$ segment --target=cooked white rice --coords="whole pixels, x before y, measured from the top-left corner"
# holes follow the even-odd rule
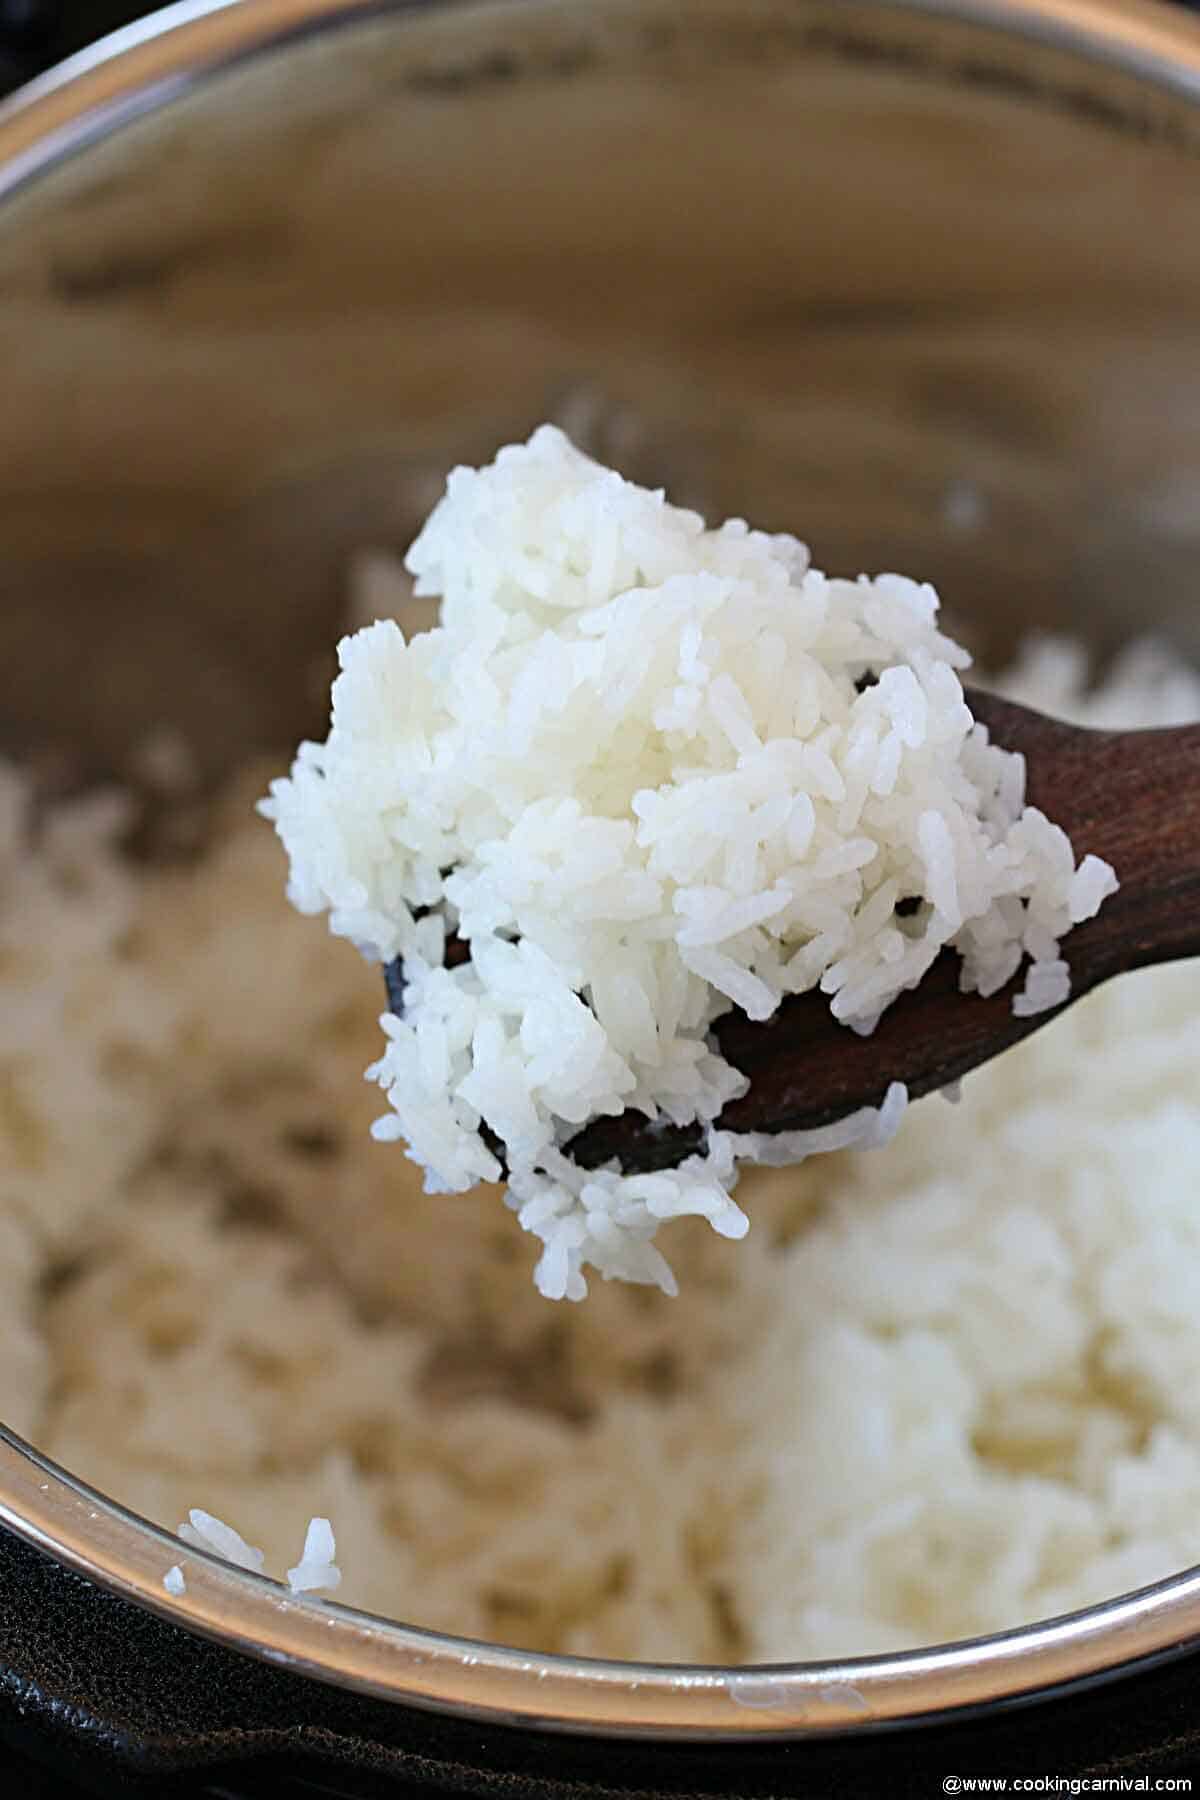
[[[1015,1009],[1025,1015],[1061,1006],[1071,989],[1058,941],[1116,888],[1113,869],[1092,855],[1077,861],[1065,832],[1024,801],[1024,764],[973,722],[958,676],[970,657],[938,630],[934,590],[896,575],[838,581],[815,571],[801,542],[731,521],[716,529],[585,457],[547,425],[481,470],[458,468],[406,559],[418,596],[441,596],[441,625],[409,639],[386,617],[342,641],[328,740],[304,745],[263,806],[290,853],[290,898],[376,962],[404,958],[404,1014],[383,1016],[386,1050],[370,1070],[393,1107],[374,1127],[377,1139],[404,1138],[431,1191],[462,1193],[507,1167],[509,1203],[545,1247],[535,1277],[543,1295],[582,1299],[586,1268],[675,1292],[674,1274],[653,1240],[663,1220],[698,1214],[723,1237],[742,1238],[749,1221],[731,1197],[738,1157],[756,1157],[759,1140],[709,1131],[704,1152],[665,1173],[582,1170],[563,1151],[588,1120],[625,1111],[707,1126],[748,1084],[720,1054],[711,1027],[732,1006],[765,1021],[785,996],[820,986],[835,1019],[862,1032],[951,945],[961,954],[963,990],[996,993],[1031,959]],[[863,1140],[887,1138],[905,1101],[896,1089],[880,1117],[856,1119]],[[799,1161],[822,1141],[795,1133],[771,1147]],[[469,963],[445,966],[449,929],[470,945]],[[381,597],[387,570],[365,563],[361,583]]]
[[[323,1518],[313,1518],[309,1523],[299,1564],[287,1570],[288,1585],[294,1594],[321,1590],[333,1592],[341,1585],[341,1572],[335,1562],[336,1548],[334,1535],[330,1521]]]
[[[264,1573],[266,1561],[265,1552],[246,1543],[235,1529],[201,1509],[191,1507],[187,1521],[177,1526],[177,1534],[182,1541],[252,1573]],[[341,1572],[336,1563],[336,1544],[330,1520],[314,1516],[309,1522],[299,1563],[287,1570],[286,1579],[290,1591],[297,1595],[320,1590],[333,1592],[341,1585]],[[184,1573],[181,1565],[173,1565],[162,1578],[167,1591],[175,1597],[182,1597],[187,1591]]]
[[[229,799],[213,850],[196,869],[132,873],[110,847],[119,818],[108,802],[65,807],[31,837],[22,782],[8,773],[0,787],[0,1416],[84,1478],[172,1530],[198,1500],[286,1571],[313,1511],[336,1522],[345,1600],[436,1628],[569,1653],[734,1661],[869,1652],[1009,1626],[1161,1577],[1200,1559],[1200,971],[1184,966],[1111,984],[968,1082],[956,1109],[932,1099],[910,1108],[889,1151],[748,1176],[738,1194],[755,1228],[736,1252],[695,1221],[663,1227],[683,1291],[673,1303],[646,1289],[603,1283],[584,1307],[549,1312],[529,1286],[521,1232],[490,1191],[428,1199],[410,1166],[368,1138],[373,1092],[355,1076],[373,1038],[379,975],[287,907],[278,844],[249,814],[258,772]],[[1158,652],[1133,653],[1085,705],[1077,652],[1041,645],[1012,678],[1012,691],[1049,711],[1108,725],[1200,717],[1200,682]]]
[[[262,1573],[265,1565],[265,1552],[247,1544],[234,1529],[200,1508],[190,1508],[187,1521],[178,1526],[177,1535],[186,1543],[209,1552],[236,1566],[253,1573]]]

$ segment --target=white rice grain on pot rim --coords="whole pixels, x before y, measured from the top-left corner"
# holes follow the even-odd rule
[[[731,1197],[739,1157],[755,1157],[758,1140],[715,1135],[679,1169],[648,1176],[585,1171],[570,1161],[569,1141],[591,1118],[632,1109],[652,1120],[710,1124],[747,1082],[721,1055],[710,1028],[732,1006],[765,1021],[786,995],[820,986],[840,1023],[863,1031],[951,945],[962,954],[964,989],[995,992],[1031,957],[1018,1013],[1060,1006],[1071,990],[1058,940],[1117,886],[1112,870],[1093,855],[1078,867],[1066,834],[1023,800],[1023,764],[972,721],[958,676],[969,656],[938,630],[934,590],[896,575],[838,581],[813,569],[803,543],[732,520],[717,529],[584,456],[550,425],[480,469],[458,468],[405,560],[418,596],[441,596],[441,625],[408,641],[392,618],[343,639],[327,742],[305,744],[262,806],[289,851],[291,900],[379,962],[404,958],[404,1009],[384,1016],[385,1052],[368,1071],[392,1103],[374,1135],[405,1140],[431,1191],[459,1193],[502,1172],[492,1144],[503,1145],[510,1207],[545,1246],[535,1276],[543,1295],[583,1299],[586,1269],[676,1292],[672,1269],[653,1241],[663,1220],[690,1214],[739,1239],[748,1221]],[[449,929],[470,945],[466,965],[445,966]],[[798,1160],[819,1144],[792,1133],[789,1153]],[[378,595],[384,574],[376,558],[362,577]],[[916,897],[914,918],[894,908]]]
[[[341,1584],[341,1572],[336,1563],[336,1544],[330,1520],[314,1516],[309,1522],[299,1563],[286,1571],[289,1589],[296,1594],[321,1590],[329,1592],[335,1591]]]
[[[178,1525],[177,1534],[185,1543],[206,1550],[239,1567],[254,1573],[262,1573],[265,1562],[264,1551],[248,1544],[232,1527],[200,1508],[190,1508],[187,1522]]]
[[[330,1520],[314,1516],[309,1522],[299,1563],[286,1571],[288,1588],[294,1594],[322,1591],[333,1592],[341,1585],[341,1572],[336,1563],[336,1544]],[[199,1508],[190,1508],[188,1520],[177,1528],[177,1534],[186,1544],[202,1549],[252,1573],[263,1574],[266,1561],[264,1552],[251,1546],[228,1524]],[[167,1591],[175,1597],[182,1597],[187,1591],[182,1567],[174,1564],[162,1578]]]

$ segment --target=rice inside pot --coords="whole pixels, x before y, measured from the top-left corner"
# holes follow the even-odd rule
[[[1194,1186],[1200,1163],[1200,976],[1186,967],[1112,984],[966,1085],[957,1109],[932,1099],[911,1109],[889,1151],[750,1176],[739,1193],[755,1229],[736,1249],[686,1219],[664,1228],[681,1296],[603,1283],[583,1307],[549,1312],[530,1287],[521,1231],[490,1192],[427,1198],[404,1162],[368,1137],[373,1097],[354,1071],[371,1054],[378,976],[285,904],[279,847],[249,812],[260,770],[228,797],[211,852],[194,870],[130,871],[117,851],[121,806],[94,800],[35,821],[15,773],[0,784],[0,1414],[62,1464],[170,1529],[199,1501],[286,1570],[314,1512],[336,1523],[343,1599],[423,1624],[537,1648],[610,1656],[738,1661],[869,1652],[1002,1628],[1160,1578],[1200,1558],[1200,1226]],[[1011,677],[1011,691],[1046,709],[1110,725],[1200,717],[1200,684],[1161,651],[1135,650],[1086,701],[1081,658],[1066,646],[1040,646]]]

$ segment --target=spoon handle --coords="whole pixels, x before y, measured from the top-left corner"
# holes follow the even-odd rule
[[[1074,999],[1111,977],[1140,966],[1200,955],[1200,726],[1111,733],[1073,727],[982,692],[969,691],[966,699],[996,742],[1027,757],[1027,800],[1065,828],[1079,857],[1090,852],[1111,861],[1122,884],[1096,917],[1072,930],[1064,944]],[[1022,1017],[1012,1012],[1013,983],[988,999],[959,992],[960,958],[947,949],[915,989],[896,999],[868,1038],[831,1024],[827,997],[816,991],[786,999],[769,1022],[757,1024],[731,1012],[716,1027],[723,1054],[750,1079],[749,1092],[724,1108],[718,1124],[735,1132],[773,1132],[822,1126],[866,1104],[879,1106],[890,1081],[905,1082],[911,1099],[942,1088],[1040,1028],[1062,1008]],[[697,1126],[649,1132],[629,1115],[593,1121],[570,1148],[579,1162],[594,1166],[614,1156],[629,1168],[668,1167],[698,1147],[703,1135]]]
[[[1064,946],[1076,996],[1115,975],[1139,967],[1200,955],[1200,725],[1133,731],[1098,731],[1069,726],[988,695],[972,692],[967,696],[975,716],[988,726],[995,741],[1022,752],[1028,761],[1028,800],[1065,828],[1079,855],[1089,851],[1112,863],[1122,884],[1096,917],[1073,930]]]

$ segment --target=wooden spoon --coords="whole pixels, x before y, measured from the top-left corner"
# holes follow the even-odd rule
[[[1071,974],[1071,1003],[1107,979],[1132,969],[1200,954],[1200,726],[1116,732],[1076,728],[990,694],[967,690],[967,702],[994,742],[1027,758],[1027,799],[1065,829],[1080,857],[1089,851],[1113,863],[1122,885],[1094,918],[1071,930],[1062,947]],[[734,1132],[775,1132],[825,1125],[863,1106],[879,1106],[891,1081],[904,1082],[911,1100],[952,1083],[1058,1016],[1062,1006],[1026,1018],[1013,1015],[1012,998],[1024,975],[988,999],[958,991],[960,958],[947,949],[919,984],[888,1007],[872,1035],[864,1038],[832,1019],[827,996],[815,991],[786,999],[768,1022],[755,1024],[736,1011],[719,1020],[714,1030],[724,1057],[751,1078],[749,1091],[722,1111],[717,1126]],[[651,1127],[640,1114],[594,1119],[565,1149],[582,1166],[597,1167],[615,1158],[626,1172],[672,1167],[702,1145],[704,1127]],[[452,939],[446,961],[463,961],[467,947]],[[389,995],[396,1004],[399,970],[389,968]]]

